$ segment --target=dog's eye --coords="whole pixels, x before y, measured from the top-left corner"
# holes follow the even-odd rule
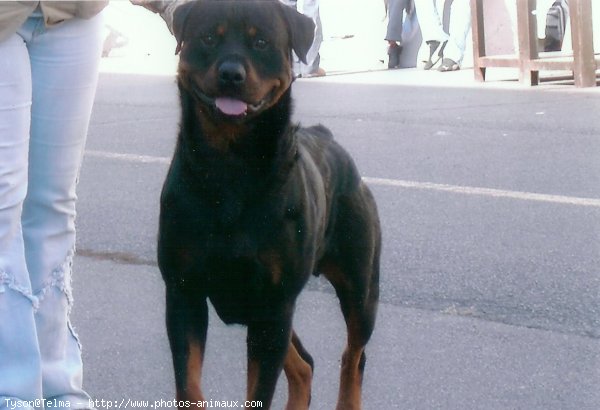
[[[215,36],[211,34],[208,34],[201,37],[201,40],[204,45],[208,47],[213,47],[216,45],[217,41]]]
[[[254,48],[258,50],[265,50],[268,46],[269,45],[268,41],[261,38],[259,38],[254,41]]]

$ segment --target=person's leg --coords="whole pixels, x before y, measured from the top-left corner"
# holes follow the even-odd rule
[[[569,17],[569,5],[567,0],[556,0],[549,9],[546,18],[544,34],[544,51],[561,51],[567,24]]]
[[[387,41],[392,41],[396,42],[401,43],[402,39],[403,17],[405,6],[406,0],[390,0],[388,6],[387,15],[388,21],[385,39]]]
[[[30,121],[31,93],[31,77],[28,53],[22,38],[16,34],[4,41],[0,42],[0,353],[0,409],[10,409],[19,400],[30,401],[42,398],[40,356],[34,318],[34,309],[36,301],[32,294],[25,258],[21,222],[22,206],[27,190],[27,173]]]
[[[324,71],[320,67],[320,47],[323,40],[323,36],[322,27],[319,10],[319,0],[280,0],[281,3],[294,8],[299,12],[312,19],[315,24],[315,30],[314,39],[311,48],[308,50],[306,58],[307,64],[301,63],[294,52],[293,71],[295,76],[317,76],[324,75]]]
[[[307,64],[299,63],[299,68],[298,73],[304,76],[317,75],[322,75],[324,72],[319,72],[320,64],[320,49],[323,39],[322,23],[321,22],[319,8],[319,0],[305,0],[297,2],[298,11],[299,11],[306,16],[312,19],[315,24],[315,33],[312,45],[307,54],[306,61],[307,59]]]
[[[449,30],[450,37],[444,51],[444,59],[448,59],[455,63],[459,67],[462,62],[466,48],[466,40],[471,27],[471,12],[469,0],[454,0],[451,6]]]
[[[40,303],[35,316],[42,361],[43,397],[67,403],[74,409],[88,408],[88,396],[82,389],[82,368],[80,346],[68,319],[72,301],[71,288],[71,268],[75,247],[75,189],[83,153],[96,88],[98,69],[102,47],[102,15],[89,20],[72,19],[59,26],[33,36],[28,43],[32,74],[33,96],[30,145],[29,190],[25,200],[22,219],[27,263],[33,291]]]
[[[415,0],[415,8],[424,43],[425,42],[430,41],[437,41],[442,43],[448,39],[448,34],[444,32],[443,27],[442,16],[438,11],[438,0]],[[443,2],[441,2],[442,8],[443,6]]]
[[[385,39],[388,43],[388,54],[389,58],[388,63],[388,68],[395,68],[399,66],[400,62],[400,56],[402,48],[403,18],[407,0],[390,0],[388,6],[387,14],[388,20],[386,35]]]
[[[444,2],[439,0],[415,0],[415,8],[423,39],[423,44],[419,53],[419,60],[425,64],[424,69],[428,70],[432,68],[441,60],[448,36],[443,29],[442,15],[438,12],[438,4],[443,8]]]

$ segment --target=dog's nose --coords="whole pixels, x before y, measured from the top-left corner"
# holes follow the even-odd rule
[[[226,86],[230,85],[239,86],[245,82],[246,78],[246,71],[242,63],[236,62],[227,61],[222,63],[219,67],[218,76],[219,74],[219,80],[221,84]]]

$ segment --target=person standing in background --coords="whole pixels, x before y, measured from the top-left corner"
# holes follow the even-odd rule
[[[453,0],[451,4],[448,33],[443,30],[443,10],[445,1],[433,0],[415,0],[416,11],[424,42],[423,46],[425,51],[421,54],[429,56],[423,59],[425,70],[430,70],[440,63],[438,70],[443,72],[459,70],[466,50],[466,40],[471,27],[471,12],[469,0]]]
[[[323,39],[323,35],[319,9],[320,4],[320,0],[279,0],[281,3],[294,8],[299,12],[312,19],[315,24],[315,33],[313,43],[306,56],[306,64],[302,62],[294,55],[293,68],[294,75],[298,77],[315,77],[327,75],[325,70],[320,67],[320,56],[319,52]],[[160,15],[166,23],[168,28],[172,33],[173,17],[176,8],[191,0],[129,0],[132,4],[144,7],[151,11]]]
[[[388,20],[386,35],[385,39],[388,43],[388,69],[399,68],[400,64],[400,56],[402,52],[403,46],[402,40],[403,32],[404,13],[410,15],[414,10],[414,0],[385,0],[384,3]]]
[[[320,66],[320,55],[319,53],[323,37],[322,25],[319,10],[319,0],[280,0],[281,3],[296,9],[301,13],[312,19],[316,27],[313,43],[306,56],[307,64],[301,63],[295,55],[294,57],[293,70],[296,76],[303,77],[316,77],[326,75],[325,71]]]
[[[104,32],[101,11],[108,1],[33,2],[0,2],[0,409],[18,408],[29,410],[45,402],[53,408],[92,409],[90,399],[82,386],[82,361],[79,341],[70,324],[69,317],[72,302],[71,285],[72,265],[75,249],[75,218],[76,186],[95,94]]]
[[[565,35],[565,28],[569,19],[569,5],[568,0],[556,0],[549,9],[546,16],[544,47],[544,51],[561,51],[563,42]]]

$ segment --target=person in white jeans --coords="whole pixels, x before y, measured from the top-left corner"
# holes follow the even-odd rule
[[[69,322],[69,313],[72,301],[71,286],[71,269],[75,248],[75,189],[82,158],[96,88],[103,37],[102,14],[88,19],[72,18],[50,29],[45,26],[41,11],[37,8],[15,33],[0,41],[0,409],[43,409],[46,402],[48,408],[90,409],[89,397],[82,388],[82,362],[79,342]]]
[[[295,8],[299,12],[312,19],[315,24],[315,35],[312,45],[307,54],[306,58],[307,64],[302,63],[294,54],[293,72],[297,76],[303,77],[320,76],[325,75],[325,71],[320,67],[320,48],[323,38],[322,25],[319,10],[319,0],[279,0],[286,5]]]
[[[415,5],[417,16],[423,39],[423,45],[422,60],[425,64],[423,69],[430,70],[440,63],[438,70],[443,71],[454,71],[460,69],[466,48],[466,41],[471,25],[471,12],[469,0],[452,0],[450,12],[448,33],[443,30],[443,11],[446,0],[415,0]]]

